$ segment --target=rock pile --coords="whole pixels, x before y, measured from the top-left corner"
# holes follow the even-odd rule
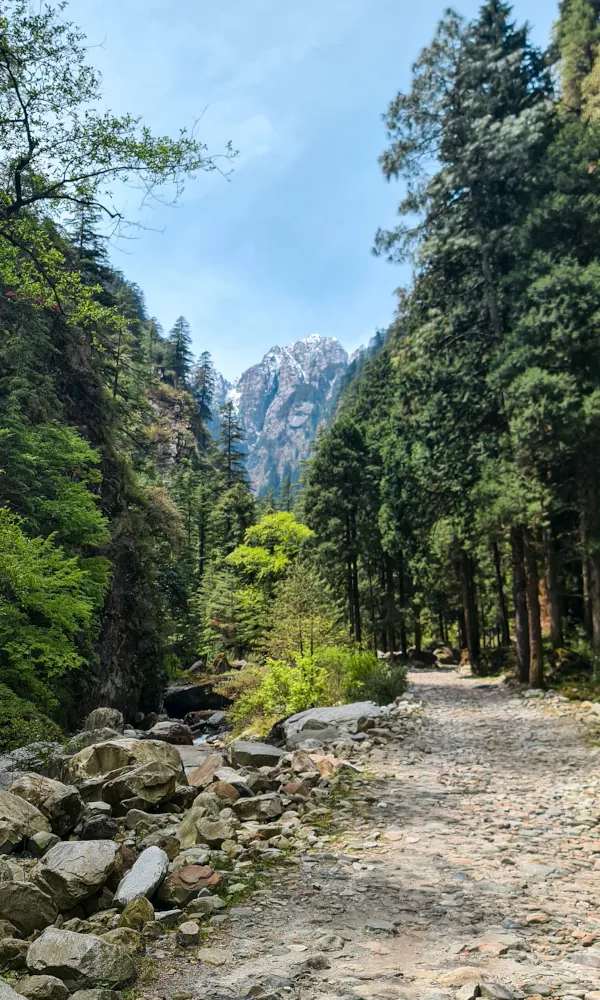
[[[16,773],[9,790],[0,791],[0,877],[0,968],[28,972],[26,995],[43,1000],[65,1000],[68,992],[103,989],[103,1000],[116,1000],[109,992],[131,984],[136,978],[136,960],[149,941],[176,930],[178,944],[188,949],[200,943],[202,921],[218,921],[227,896],[235,897],[241,876],[259,860],[275,861],[314,842],[312,819],[321,812],[330,789],[356,771],[361,755],[386,739],[416,712],[408,695],[383,709],[368,702],[336,709],[319,709],[288,719],[283,728],[284,747],[242,739],[207,753],[192,768],[183,766],[189,746],[185,724],[160,722],[145,733],[126,730],[120,712],[99,708],[88,718],[82,740],[73,741],[69,753],[53,761],[52,768],[63,780],[33,771]],[[0,979],[0,1000],[11,1000],[12,989]],[[90,742],[98,733],[108,738]]]

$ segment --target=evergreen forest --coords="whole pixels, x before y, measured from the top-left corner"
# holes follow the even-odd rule
[[[278,496],[255,497],[246,474],[244,436],[232,400],[216,410],[211,344],[195,356],[189,324],[183,316],[167,331],[147,311],[143,292],[111,264],[111,247],[139,224],[121,213],[115,191],[126,184],[145,198],[177,198],[189,178],[235,166],[235,149],[208,150],[194,131],[157,136],[138,118],[98,111],[102,80],[87,60],[86,41],[61,3],[34,10],[27,0],[6,0],[0,20],[0,750],[70,730],[97,704],[115,706],[132,721],[160,708],[164,687],[200,660],[206,676],[219,675],[242,728],[259,715],[265,728],[279,716],[315,704],[365,696],[388,702],[405,687],[404,662],[426,660],[439,645],[483,675],[512,667],[522,682],[539,688],[570,672],[593,686],[600,678],[600,0],[562,0],[548,48],[539,51],[506,2],[487,0],[471,22],[449,11],[412,69],[412,87],[393,98],[384,116],[387,144],[380,158],[381,173],[401,189],[397,228],[375,234],[374,254],[413,267],[411,285],[399,292],[395,322],[350,369],[331,424],[320,431],[298,487],[285,480]]]

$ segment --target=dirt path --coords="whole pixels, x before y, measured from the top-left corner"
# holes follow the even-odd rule
[[[451,671],[411,674],[411,689],[425,701],[421,730],[372,752],[368,763],[375,776],[358,780],[348,802],[337,806],[342,831],[308,854],[291,859],[265,876],[264,886],[214,930],[209,943],[222,965],[210,968],[174,950],[158,951],[165,974],[156,995],[191,997],[285,996],[439,1000],[470,995],[468,989],[458,992],[470,974],[448,974],[466,966],[476,967],[477,975],[508,988],[486,987],[488,996],[600,997],[600,826],[598,750],[585,745],[584,732],[568,706],[546,699],[522,699],[497,686],[460,678]]]

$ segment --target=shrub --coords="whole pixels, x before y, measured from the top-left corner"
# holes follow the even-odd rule
[[[0,684],[0,753],[6,753],[16,748],[26,746],[39,741],[60,741],[65,738],[59,727],[50,719],[39,711],[37,707],[30,702],[18,697],[13,691],[4,684]]]
[[[256,733],[266,733],[277,720],[316,706],[327,706],[357,700],[372,700],[379,704],[387,704],[405,691],[407,683],[406,669],[377,659],[374,653],[348,649],[344,647],[318,649],[312,657],[294,654],[285,660],[268,660],[264,666],[251,667],[235,675],[229,675],[219,687],[219,692],[235,701],[231,714],[236,732],[250,725]]]

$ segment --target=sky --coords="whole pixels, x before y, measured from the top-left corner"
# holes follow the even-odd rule
[[[229,140],[239,152],[230,175],[198,173],[176,205],[161,202],[141,210],[137,191],[119,192],[122,208],[145,225],[135,238],[112,245],[112,263],[144,290],[149,311],[167,331],[182,313],[191,325],[195,352],[209,349],[218,369],[230,380],[261,359],[268,349],[314,334],[336,337],[351,351],[391,321],[395,306],[394,289],[410,280],[408,271],[371,255],[375,230],[393,226],[401,188],[384,180],[376,160],[387,144],[381,116],[397,91],[410,87],[410,65],[429,41],[449,0],[194,0],[71,0],[67,12],[88,36],[90,61],[102,71],[105,101],[115,112],[139,114],[155,132],[173,135],[197,122],[198,134],[212,155],[222,153]],[[556,11],[554,0],[514,0],[515,18],[529,21],[537,44],[546,44]],[[476,14],[479,0],[457,0],[455,8],[467,17]]]

